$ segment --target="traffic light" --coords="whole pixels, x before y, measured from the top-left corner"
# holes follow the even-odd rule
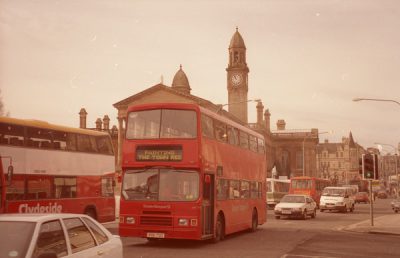
[[[362,157],[362,169],[363,179],[375,179],[375,159],[375,155],[373,154],[367,153],[369,154],[363,154]]]

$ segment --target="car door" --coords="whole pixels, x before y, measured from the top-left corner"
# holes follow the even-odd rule
[[[308,214],[313,214],[314,210],[314,206],[313,204],[314,202],[312,198],[307,197],[306,200],[306,208],[308,212]]]
[[[67,230],[67,235],[69,240],[69,244],[72,253],[67,257],[74,258],[79,258],[83,257],[88,258],[95,258],[102,257],[100,252],[98,253],[99,249],[93,236],[89,230],[83,222],[78,216],[73,218],[66,218],[62,220]]]

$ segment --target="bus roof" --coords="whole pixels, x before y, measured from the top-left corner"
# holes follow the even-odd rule
[[[0,123],[4,123],[24,126],[28,126],[32,127],[39,128],[54,130],[65,132],[75,133],[89,135],[97,136],[108,135],[106,132],[102,132],[94,130],[78,128],[70,127],[59,125],[52,124],[45,121],[30,119],[23,119],[15,118],[0,116]]]

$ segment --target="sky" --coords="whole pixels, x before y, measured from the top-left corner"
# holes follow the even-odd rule
[[[383,151],[390,152],[400,141],[400,105],[393,102],[369,101],[353,102],[353,98],[364,98],[400,100],[400,1],[391,0],[184,0],[0,0],[0,90],[4,107],[11,117],[44,120],[52,123],[79,127],[79,112],[82,107],[88,112],[87,125],[94,128],[96,119],[108,115],[112,124],[117,125],[117,112],[113,104],[161,82],[169,86],[181,64],[189,80],[192,94],[221,105],[228,102],[226,73],[229,43],[237,27],[246,44],[249,73],[249,99],[260,98],[271,114],[271,129],[275,130],[277,119],[284,119],[288,130],[319,128],[319,132],[330,132],[319,136],[321,141],[339,142],[351,132],[355,141],[364,147],[376,147],[375,143],[384,143]],[[248,102],[249,122],[256,122],[256,103]]]

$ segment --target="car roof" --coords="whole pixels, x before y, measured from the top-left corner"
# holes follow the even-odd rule
[[[16,221],[37,222],[48,221],[46,220],[53,219],[67,218],[78,217],[88,217],[87,215],[79,214],[59,213],[14,213],[16,214],[10,213],[12,214],[0,214],[0,221]]]
[[[311,196],[303,194],[287,194],[284,196],[295,196],[306,197],[310,197],[311,199]]]

